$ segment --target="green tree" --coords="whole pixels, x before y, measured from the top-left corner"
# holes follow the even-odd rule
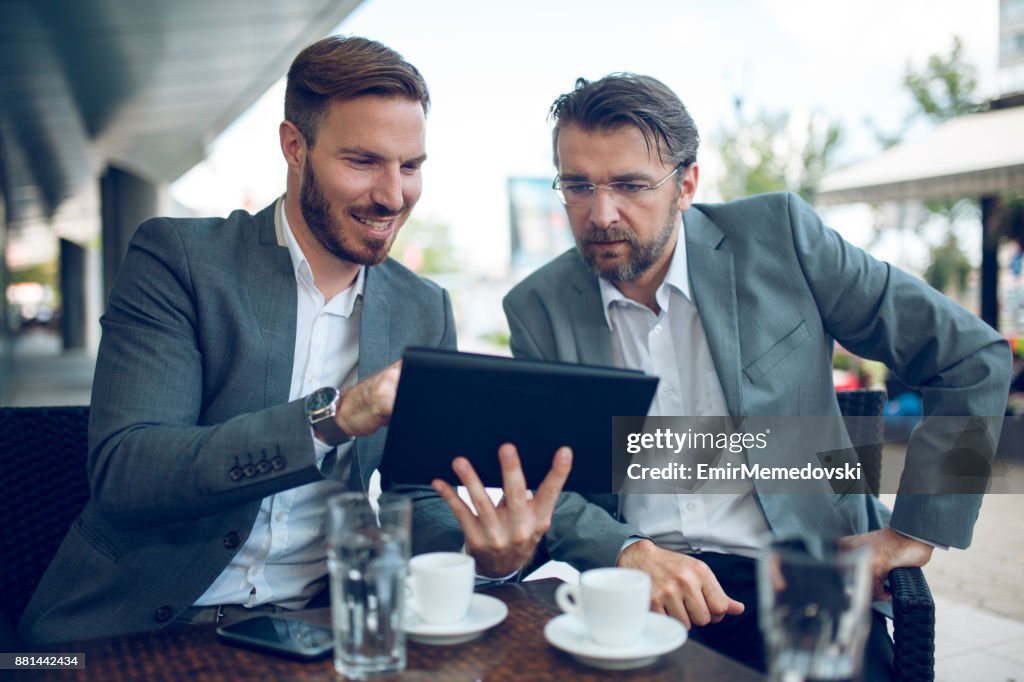
[[[724,200],[773,191],[794,191],[809,201],[813,200],[818,184],[831,165],[835,152],[842,140],[842,129],[838,122],[813,116],[803,131],[793,129],[789,112],[761,112],[754,120],[742,121],[733,129],[720,129],[716,136],[725,172],[719,182],[719,190]]]
[[[985,108],[978,95],[977,68],[965,59],[962,38],[954,36],[948,54],[932,54],[918,71],[908,63],[902,82],[913,103],[900,130],[886,133],[868,121],[880,145],[885,149],[902,142],[914,121],[922,119],[933,124],[939,124],[960,116],[981,111]],[[929,265],[925,268],[924,277],[935,289],[946,292],[953,289],[961,293],[965,292],[970,264],[953,231],[953,226],[957,219],[969,214],[981,215],[976,199],[971,198],[923,201],[925,211],[917,224],[908,227],[919,235],[934,216],[944,221],[947,227],[937,244],[930,245]]]
[[[931,254],[931,262],[926,268],[923,274],[925,281],[934,288],[942,292],[948,292],[952,288],[959,292],[964,292],[967,287],[967,281],[972,268],[970,263],[960,246],[954,233],[948,232],[944,243],[932,249]]]
[[[950,53],[946,55],[930,55],[922,71],[915,71],[908,65],[903,83],[911,95],[917,107],[917,114],[935,122],[943,122],[962,115],[979,111],[983,108],[977,99],[977,68],[965,60],[963,52],[963,42],[959,36],[954,36]]]

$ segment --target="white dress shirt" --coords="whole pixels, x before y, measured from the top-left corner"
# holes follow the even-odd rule
[[[321,587],[327,574],[325,533],[326,498],[347,488],[341,481],[326,479],[274,494],[263,499],[251,534],[228,566],[196,602],[196,606],[239,604],[249,607],[272,603],[290,608],[302,608]],[[365,268],[360,268],[355,283],[325,304],[323,296],[315,285],[311,269],[288,224],[282,200],[278,239],[288,247],[297,283],[296,339],[289,402],[325,386],[349,388],[357,382],[358,344]],[[310,429],[319,466],[331,448],[316,438]],[[338,447],[339,467],[352,445],[350,441]]]
[[[660,313],[627,298],[612,284],[603,279],[599,280],[606,320],[611,331],[613,359],[618,367],[637,369],[661,379],[648,416],[728,416],[728,410],[699,315],[691,296],[686,258],[685,229],[683,225],[665,280],[655,294]],[[623,494],[621,503],[624,519],[664,548],[679,551],[709,551],[752,555],[768,531],[768,525],[750,483],[742,493],[736,493],[737,481],[707,481],[694,493]],[[725,456],[740,462],[745,461],[743,453]],[[718,489],[727,489],[732,492],[714,492]]]

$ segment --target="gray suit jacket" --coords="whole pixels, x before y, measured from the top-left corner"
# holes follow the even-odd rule
[[[1001,415],[1005,409],[1010,361],[1007,341],[980,320],[918,280],[852,246],[823,225],[813,209],[793,194],[768,194],[720,205],[695,205],[684,214],[687,258],[691,287],[731,416],[839,416],[831,372],[833,338],[860,356],[883,361],[907,384],[922,389],[926,415]],[[514,356],[611,366],[611,334],[604,317],[597,281],[573,249],[546,265],[515,287],[504,300]],[[551,556],[583,568],[613,564],[625,538],[641,533],[614,519],[617,500],[609,495],[589,501],[572,492],[563,495],[546,540]],[[774,533],[836,535],[863,532],[884,524],[889,512],[862,495],[761,494],[757,498]],[[967,547],[981,501],[980,495],[900,495],[892,513],[891,526],[913,536],[956,547]],[[928,467],[936,456],[919,437],[909,444],[908,468]],[[845,432],[837,447],[850,447]]]
[[[93,497],[74,523],[23,616],[19,631],[34,644],[158,628],[192,605],[222,571],[250,534],[262,499],[274,493],[322,479],[301,400],[288,402],[295,342],[297,291],[292,263],[277,226],[275,204],[254,216],[238,210],[225,219],[151,219],[137,228],[111,294],[92,390],[88,469]],[[408,344],[455,349],[456,339],[450,303],[446,291],[390,260],[367,269],[361,317],[358,374],[362,380],[399,358]],[[386,433],[356,439],[350,485],[358,490],[378,465]],[[421,514],[442,514],[447,508],[425,497],[417,512],[419,527],[431,525]],[[248,465],[250,474],[238,478],[236,468]]]

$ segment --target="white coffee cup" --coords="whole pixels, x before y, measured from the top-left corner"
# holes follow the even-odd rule
[[[650,608],[651,581],[649,574],[636,569],[622,568],[602,568],[587,571],[581,574],[579,585],[561,584],[555,594],[557,604],[564,611],[578,618],[585,626],[589,636],[595,643],[613,646],[627,646],[639,640],[642,634],[647,614]]]
[[[409,605],[424,622],[435,624],[451,624],[463,620],[468,613],[475,582],[475,561],[472,556],[455,552],[436,552],[413,556],[409,563]]]

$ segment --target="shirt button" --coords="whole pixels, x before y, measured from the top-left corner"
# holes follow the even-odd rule
[[[663,388],[663,393],[666,395],[670,395],[674,394],[674,390],[671,386],[667,386]]]
[[[662,332],[662,326],[659,324],[654,327],[654,333],[657,334],[661,334]]]
[[[282,513],[278,513],[275,517],[275,521],[280,522],[284,521],[284,516]]]
[[[687,511],[693,512],[696,508],[696,504],[691,502],[692,503],[687,503],[686,507]]]

